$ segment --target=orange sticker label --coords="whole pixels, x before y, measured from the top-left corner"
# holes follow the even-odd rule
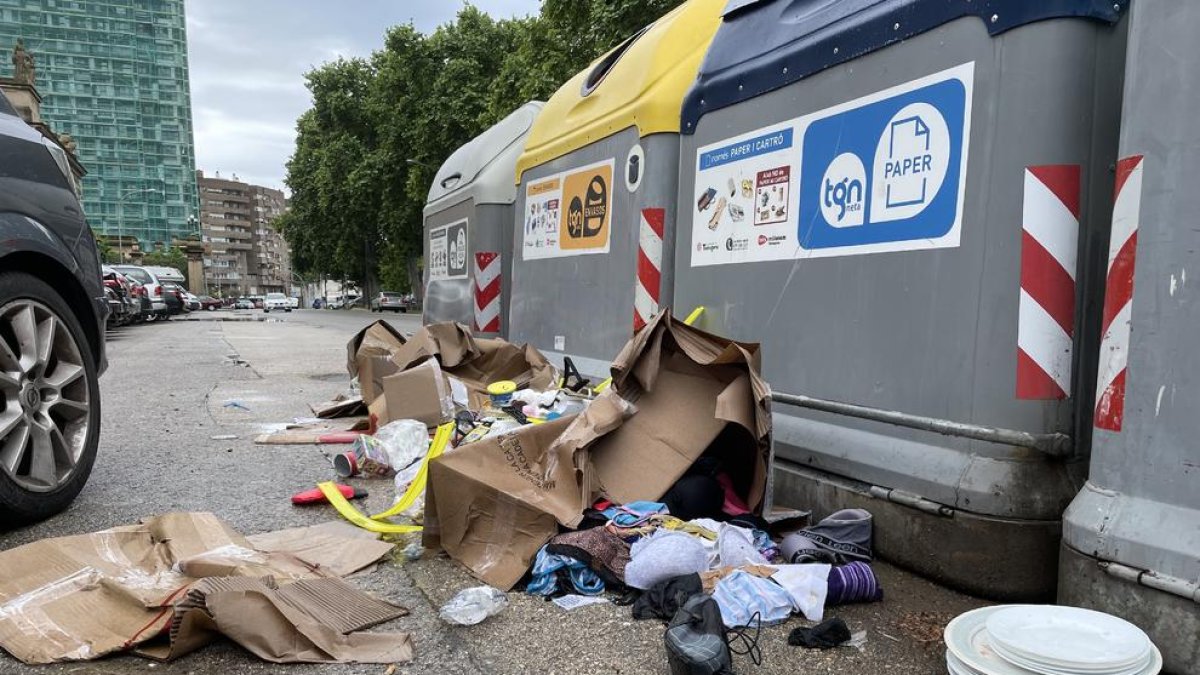
[[[559,242],[562,249],[606,249],[608,244],[612,204],[612,186],[613,166],[611,162],[568,174],[563,179],[561,222]]]

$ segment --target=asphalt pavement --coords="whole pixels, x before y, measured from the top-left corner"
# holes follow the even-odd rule
[[[0,550],[48,537],[85,533],[172,511],[212,511],[244,534],[322,523],[337,517],[330,507],[293,508],[287,497],[333,476],[330,460],[343,446],[255,446],[253,437],[309,413],[308,403],[329,399],[347,386],[345,341],[378,316],[362,311],[299,310],[290,313],[228,312],[197,313],[192,319],[115,330],[109,334],[110,369],[102,379],[103,423],[99,456],[87,487],[69,510],[39,525],[0,533]],[[474,627],[451,627],[437,618],[437,608],[459,590],[479,583],[445,556],[427,553],[421,561],[407,562],[400,555],[350,579],[361,588],[410,609],[411,614],[376,629],[410,631],[415,644],[415,661],[398,667],[397,673],[666,673],[661,623],[632,620],[628,608],[605,603],[569,610],[516,592],[508,594],[509,605],[502,613]],[[866,631],[863,647],[816,651],[786,645],[787,632],[810,623],[798,618],[761,631],[762,666],[736,656],[737,673],[887,673],[923,675],[945,671],[940,629],[956,614],[986,603],[945,589],[879,561],[875,566],[886,592],[883,602],[834,609],[826,615],[844,617],[852,631]],[[42,672],[129,673],[272,673],[284,668],[260,661],[231,643],[218,643],[167,665],[127,656],[38,668]],[[372,492],[363,509],[373,513],[390,505],[394,497],[391,480],[352,481]],[[288,673],[384,673],[385,666],[373,665],[288,665]],[[420,317],[400,314],[385,317],[403,332],[416,330]],[[32,670],[0,652],[0,674]]]

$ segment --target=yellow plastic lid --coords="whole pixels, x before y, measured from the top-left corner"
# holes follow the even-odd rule
[[[702,59],[720,23],[726,0],[689,0],[606,54],[561,86],[545,105],[535,121],[516,166],[517,184],[526,170],[557,158],[634,125],[642,137],[655,133],[679,132],[682,100],[695,79]]]
[[[487,387],[487,392],[491,395],[501,395],[513,393],[517,387],[515,382],[507,380],[490,383]]]

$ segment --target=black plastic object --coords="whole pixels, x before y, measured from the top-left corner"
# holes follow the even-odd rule
[[[727,642],[719,608],[715,600],[710,595],[700,594],[690,598],[671,620],[664,637],[671,675],[733,675],[732,655]]]
[[[578,392],[589,385],[590,379],[583,377],[578,369],[573,362],[570,357],[564,357],[564,367],[563,388],[573,392]]]
[[[1129,0],[731,0],[699,71],[697,81],[685,97],[682,107],[681,133],[693,134],[702,115],[762,95],[837,64],[846,62],[923,33],[962,17],[977,16],[993,36],[1029,23],[1056,18],[1081,18],[1113,24],[1127,11]]]

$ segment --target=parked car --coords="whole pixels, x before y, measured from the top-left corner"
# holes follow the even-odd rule
[[[108,299],[110,310],[108,326],[122,326],[140,322],[142,318],[141,293],[141,286],[116,270],[106,267],[102,267],[102,279]]]
[[[408,309],[408,305],[403,295],[399,293],[385,291],[380,293],[370,301],[370,310],[374,312],[393,311],[397,313],[407,313]]]
[[[244,297],[240,297],[235,302],[233,306],[235,310],[246,310],[255,308],[254,302],[250,298]]]
[[[173,316],[189,312],[189,310],[184,289],[176,283],[172,282],[163,282],[163,296],[168,308],[168,313]]]
[[[253,308],[258,309],[263,309],[265,305],[265,300],[264,296],[250,296],[250,299],[253,304]]]
[[[199,297],[185,290],[184,295],[187,301],[187,304],[190,311],[197,311],[203,308]]]
[[[283,293],[274,292],[266,294],[264,299],[263,310],[266,314],[273,310],[282,310],[289,313],[292,311],[291,301]]]
[[[143,304],[144,310],[148,304],[148,320],[167,319],[170,315],[167,300],[164,296],[164,284],[168,281],[159,277],[148,268],[131,265],[113,265],[114,269],[142,284],[145,289],[148,302]]]
[[[289,302],[292,309],[298,309],[300,306],[300,298],[293,296],[289,298]]]
[[[198,298],[202,310],[214,311],[223,307],[224,305],[223,300],[207,295],[203,295]]]
[[[6,401],[0,433],[0,526],[9,527],[43,519],[64,509],[82,489],[92,471],[101,431],[99,377],[106,368],[105,325],[109,311],[96,241],[73,188],[73,178],[63,150],[21,119],[4,95],[0,94],[0,269],[0,340],[4,345],[0,358],[0,396]]]

